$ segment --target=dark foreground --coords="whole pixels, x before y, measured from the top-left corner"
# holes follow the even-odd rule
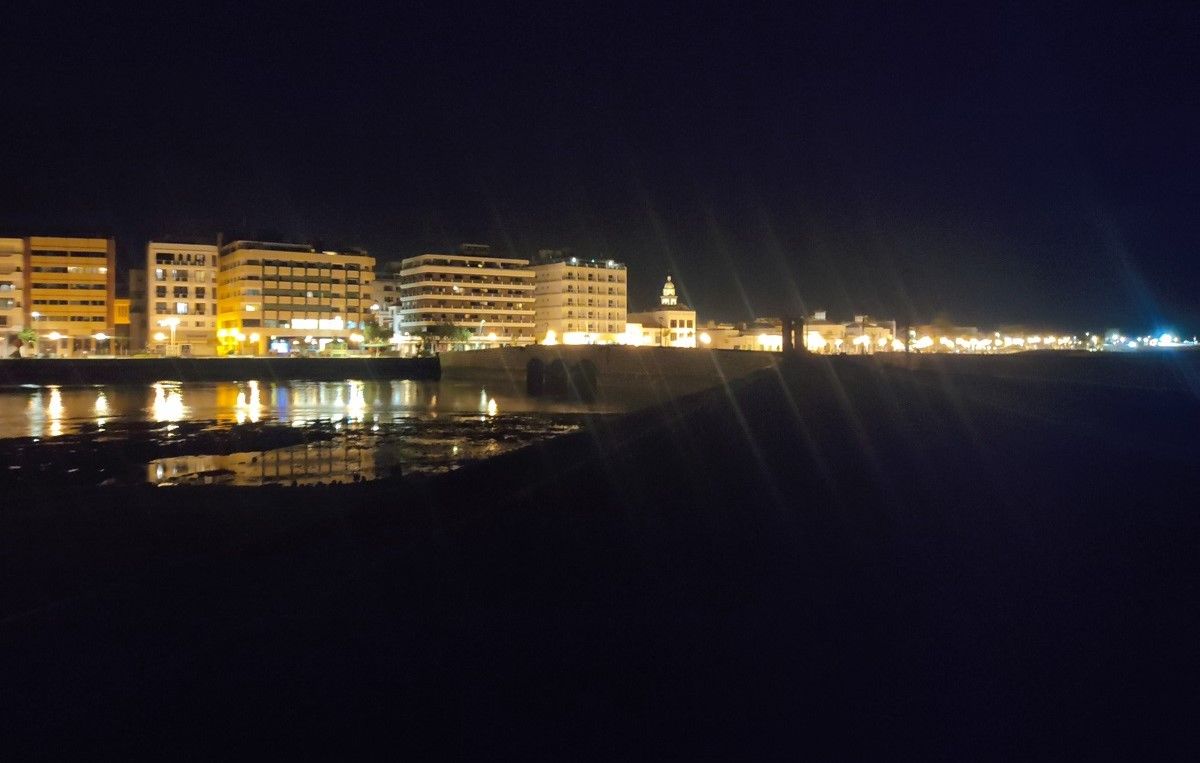
[[[1,498],[0,734],[8,748],[52,757],[70,748],[160,756],[202,749],[234,751],[256,742],[277,753],[339,754],[351,749],[522,757],[800,757],[975,758],[1184,757],[1196,751],[1200,578],[1200,415],[1195,368],[1166,358],[1155,390],[882,367],[848,360],[803,363],[534,447],[435,480],[287,490],[168,489],[62,490],[48,486]]]

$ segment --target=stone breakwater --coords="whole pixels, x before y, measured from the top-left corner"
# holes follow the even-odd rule
[[[73,385],[135,383],[150,383],[162,380],[189,382],[235,381],[248,379],[267,380],[303,379],[317,381],[334,381],[348,379],[436,379],[441,376],[438,358],[349,357],[345,358],[268,358],[246,357],[204,358],[173,358],[0,359],[0,385],[41,384]]]

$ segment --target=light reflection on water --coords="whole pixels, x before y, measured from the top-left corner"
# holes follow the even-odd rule
[[[189,454],[149,460],[145,480],[155,483],[189,481],[247,484],[349,481],[385,476],[401,466],[407,473],[414,463],[445,469],[578,427],[562,425],[563,414],[623,412],[637,406],[627,399],[586,404],[527,397],[523,389],[471,382],[394,380],[325,382],[248,380],[244,382],[186,383],[163,381],[150,385],[0,388],[0,438],[32,438],[46,446],[65,435],[93,443],[114,440],[101,447],[117,449],[125,437],[148,437],[153,442],[179,442],[180,427],[187,422],[204,422],[218,429],[258,424],[333,430],[328,439],[266,450],[223,455]]]

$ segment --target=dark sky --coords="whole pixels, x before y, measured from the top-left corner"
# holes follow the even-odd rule
[[[240,3],[129,11],[61,7],[23,17],[6,9],[0,89],[0,233],[101,232],[115,235],[125,264],[153,237],[276,237],[366,248],[382,261],[475,240],[525,257],[542,247],[567,247],[628,262],[634,307],[650,302],[669,269],[704,318],[773,315],[798,306],[926,320],[941,312],[964,324],[1031,322],[1062,327],[1199,330],[1200,90],[1200,7],[1193,3],[946,5],[921,9],[839,3],[811,5],[558,3],[536,11],[528,4],[394,4],[375,11],[294,3],[274,9]]]

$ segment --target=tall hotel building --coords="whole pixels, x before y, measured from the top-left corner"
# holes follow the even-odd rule
[[[220,248],[217,303],[217,340],[220,354],[249,354],[284,353],[322,349],[332,341],[345,341],[352,346],[361,342],[363,322],[369,320],[374,259],[363,252],[319,251],[310,246],[281,243],[235,241]]]
[[[625,265],[611,260],[592,260],[569,256],[561,251],[542,250],[534,267],[535,277],[534,301],[535,315],[535,335],[540,343],[579,344],[617,343],[625,331],[627,314],[627,271]]]
[[[143,313],[132,313],[146,325],[130,335],[143,339],[153,353],[173,355],[211,356],[216,354],[218,249],[215,245],[151,242],[147,245],[145,299],[147,309]],[[131,288],[131,300],[138,298]]]
[[[0,238],[0,336],[0,341],[9,334],[15,333],[27,325],[24,303],[25,299],[24,286],[25,282],[24,241],[18,238]]]
[[[534,273],[526,259],[493,257],[487,245],[463,244],[457,254],[425,254],[402,260],[400,273],[401,303],[394,326],[395,332],[422,335],[436,327],[450,325],[471,331],[477,346],[529,345],[534,343]]]
[[[29,324],[38,334],[38,350],[60,356],[69,356],[109,350],[108,339],[114,332],[115,262],[115,240],[109,238],[29,237],[23,240],[24,302]]]

